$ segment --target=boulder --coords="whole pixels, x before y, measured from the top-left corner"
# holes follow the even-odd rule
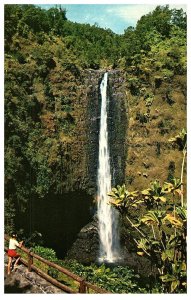
[[[86,226],[82,228],[78,235],[76,240],[67,254],[67,259],[75,259],[81,263],[86,264],[88,264],[96,261],[99,251],[99,238],[98,236],[97,221],[95,217],[94,220],[86,225]]]
[[[86,225],[86,226],[82,228],[78,235],[76,240],[67,254],[67,259],[74,259],[81,263],[86,265],[92,263],[98,262],[99,250],[98,222],[96,217],[94,217],[94,220]],[[157,273],[157,270],[146,257],[144,257],[137,255],[135,247],[123,241],[121,244],[121,254],[117,265],[127,266],[142,276],[147,277]]]

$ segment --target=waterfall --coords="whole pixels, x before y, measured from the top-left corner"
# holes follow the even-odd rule
[[[108,73],[105,73],[102,81],[100,86],[101,98],[101,116],[100,121],[99,144],[99,155],[98,178],[98,215],[99,229],[100,247],[99,260],[113,263],[119,259],[119,255],[118,253],[119,247],[119,243],[117,231],[118,225],[118,215],[114,208],[109,204],[109,198],[107,194],[111,191],[111,180],[110,161],[108,140],[107,117],[107,104],[109,100],[107,96],[107,89]]]

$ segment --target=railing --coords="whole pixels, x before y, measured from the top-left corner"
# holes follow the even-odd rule
[[[93,290],[94,292],[102,294],[109,293],[109,292],[90,283],[86,281],[81,277],[80,277],[66,269],[54,263],[47,260],[36,254],[32,252],[28,249],[23,246],[20,248],[21,252],[22,252],[26,253],[28,258],[27,260],[23,258],[21,253],[21,257],[20,261],[26,266],[27,266],[29,272],[34,271],[40,276],[55,286],[56,286],[67,293],[89,293],[89,290]],[[36,266],[35,266],[33,262],[34,258],[38,261],[39,261],[50,267],[55,269],[67,276],[68,278],[72,279],[79,284],[78,290],[75,290],[64,284],[60,282],[44,272]],[[9,241],[9,236],[5,235],[5,240]],[[5,247],[5,251],[9,250],[7,249],[9,248]]]

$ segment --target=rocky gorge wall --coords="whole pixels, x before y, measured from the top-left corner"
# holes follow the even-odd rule
[[[131,81],[132,73],[125,73],[118,71],[110,71],[109,76],[108,92],[110,97],[109,115],[108,119],[109,127],[109,136],[111,156],[111,166],[113,177],[112,185],[114,185],[126,183],[128,190],[141,189],[149,187],[150,182],[156,179],[162,183],[169,180],[173,176],[180,177],[181,164],[182,160],[182,153],[170,144],[169,139],[179,133],[182,129],[186,127],[186,79],[184,75],[176,76],[172,81],[165,78],[160,78],[160,83],[158,83],[158,76],[153,76],[147,77],[147,80],[141,80],[135,91]],[[95,216],[93,221],[86,225],[79,233],[76,240],[71,248],[68,252],[68,258],[75,258],[83,263],[88,263],[96,261],[99,248],[99,243],[97,218]],[[131,243],[126,231],[121,230],[121,237],[122,255],[126,264],[133,268],[138,272],[146,276],[154,272],[149,261],[136,255],[136,250]],[[96,151],[94,146],[94,152],[90,150],[89,154],[91,158],[92,165],[97,166],[95,155]],[[99,141],[94,128],[93,133],[90,137],[96,146]],[[184,173],[184,181],[186,189],[186,167]],[[95,106],[90,112],[96,113]],[[91,177],[93,182],[95,182],[95,177]],[[99,128],[98,124],[97,120],[97,128]]]
[[[46,246],[55,249],[60,258],[66,256],[86,264],[96,261],[99,248],[99,240],[97,226],[95,198],[96,198],[99,136],[100,114],[101,99],[100,94],[100,83],[106,70],[84,70],[80,72],[61,71],[58,66],[50,72],[49,80],[56,105],[55,115],[65,118],[72,118],[74,125],[69,135],[63,131],[59,131],[59,142],[65,155],[62,172],[60,193],[51,192],[42,199],[35,198],[29,203],[27,211],[17,219],[17,227],[33,231],[36,230],[41,232]],[[179,150],[172,148],[168,141],[170,137],[174,136],[185,126],[186,118],[186,85],[184,76],[176,76],[172,82],[162,79],[160,81],[152,76],[146,80],[142,80],[138,86],[132,86],[132,73],[118,70],[109,70],[108,83],[108,95],[109,99],[108,114],[108,124],[111,168],[112,174],[112,186],[126,183],[128,190],[147,188],[151,180],[158,179],[162,181],[167,179],[170,174],[178,177],[181,165],[181,154]],[[144,274],[152,273],[150,262],[137,257],[135,249],[130,245],[127,233],[122,230],[121,235],[122,252],[124,259],[129,266]],[[54,128],[54,119],[42,118],[44,131],[50,135]],[[70,115],[62,111],[60,99],[70,99]],[[43,95],[39,84],[34,86],[36,98],[41,99]],[[150,100],[151,105],[147,106]]]
[[[109,70],[108,83],[109,109],[108,124],[111,168],[112,172],[112,187],[121,184],[126,183],[130,190],[135,189],[143,189],[149,186],[150,182],[156,179],[162,182],[168,180],[173,176],[180,177],[182,157],[181,151],[170,143],[169,139],[176,136],[186,125],[187,116],[186,113],[186,75],[176,75],[172,78],[163,77],[159,77],[154,71],[148,75],[146,71],[141,76],[137,76],[136,83],[133,82],[135,75],[135,71],[130,68],[126,72],[118,70]],[[84,139],[83,147],[85,151],[85,163],[86,167],[82,173],[86,174],[84,179],[86,188],[92,194],[96,194],[96,181],[98,160],[99,121],[100,111],[100,95],[99,86],[105,70],[88,70],[83,72],[85,87],[84,94],[81,102],[86,108],[81,135]],[[186,168],[184,169],[184,182],[186,182]]]
[[[62,70],[57,66],[49,75],[49,84],[51,87],[51,92],[55,100],[55,112],[51,114],[51,119],[49,112],[44,112],[42,119],[43,130],[48,135],[57,143],[54,153],[55,161],[59,156],[57,149],[63,154],[62,163],[60,171],[59,188],[57,192],[50,190],[49,193],[42,198],[34,197],[29,200],[25,213],[19,212],[15,223],[17,228],[24,228],[29,235],[36,230],[41,232],[46,246],[55,249],[59,257],[63,257],[72,246],[76,239],[77,235],[84,226],[89,223],[96,212],[97,173],[98,163],[99,133],[101,100],[100,93],[100,83],[106,70],[83,70],[82,72]],[[108,122],[111,166],[112,174],[112,185],[123,183],[125,174],[126,148],[127,112],[125,97],[125,84],[124,72],[117,70],[109,71],[108,91],[109,103],[108,111],[109,113]],[[72,126],[69,132],[56,127],[56,121],[59,119],[64,120],[69,118],[72,119]],[[35,84],[35,92],[37,99],[43,99],[40,84]],[[64,111],[62,103],[63,99],[69,105],[70,111],[68,112]],[[48,158],[52,149],[43,155]]]
[[[117,70],[113,70],[108,73],[108,113],[108,136],[110,152],[110,158],[112,178],[112,185],[121,184],[124,182],[126,153],[126,141],[127,119],[127,112],[125,94],[125,83],[124,72]],[[87,133],[87,143],[85,146],[85,151],[87,158],[89,184],[94,195],[96,194],[97,182],[98,155],[99,147],[99,139],[101,98],[100,93],[100,85],[104,72],[96,71],[89,71],[89,78],[87,83],[88,87],[87,100],[87,129],[85,136]]]
[[[66,136],[60,133],[63,144],[64,152],[68,153],[68,157],[64,163],[64,167],[65,171],[63,175],[62,185],[65,192],[77,190],[85,190],[88,194],[96,196],[98,158],[99,136],[100,112],[101,105],[100,84],[106,70],[91,70],[93,69],[84,70],[80,73],[64,72],[61,74],[55,67],[50,76],[50,83],[52,86],[54,97],[60,98],[63,97],[69,97],[71,104],[72,112],[70,113],[74,121],[74,127],[70,135]],[[108,90],[109,104],[108,111],[109,109],[108,125],[111,160],[111,167],[113,175],[113,184],[122,184],[124,180],[126,153],[126,148],[125,143],[126,139],[127,119],[127,107],[125,95],[125,81],[124,72],[117,70],[109,70]],[[58,101],[57,110],[61,106]]]

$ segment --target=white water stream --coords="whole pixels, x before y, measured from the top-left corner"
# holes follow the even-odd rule
[[[98,179],[98,214],[99,228],[100,248],[99,261],[106,261],[112,263],[119,260],[119,241],[117,229],[118,227],[118,214],[112,206],[108,204],[110,199],[107,194],[111,191],[111,180],[110,161],[108,141],[107,115],[107,104],[109,100],[107,96],[107,91],[108,73],[105,73],[102,81],[100,87],[102,104],[101,102],[101,106],[100,131],[99,134],[99,156]]]

